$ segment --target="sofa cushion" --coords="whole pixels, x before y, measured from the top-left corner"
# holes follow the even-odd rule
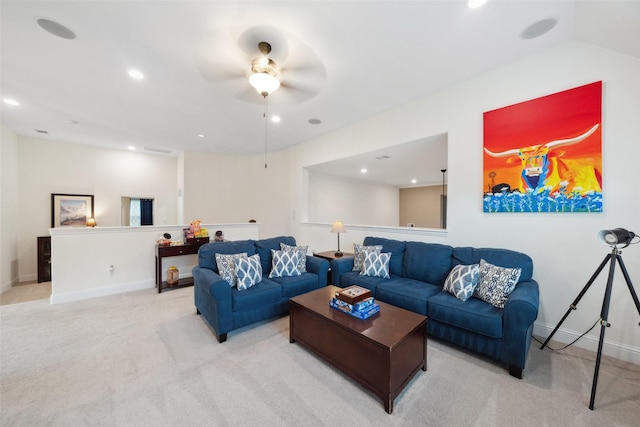
[[[382,249],[382,245],[370,246],[366,246],[354,243],[354,254],[353,271],[361,271],[363,267],[364,259],[367,253],[370,252],[380,253]]]
[[[281,285],[281,296],[288,299],[304,293],[309,292],[318,288],[318,276],[315,274],[307,272],[297,276],[281,277],[270,279]]]
[[[284,251],[291,251],[298,252],[299,254],[298,268],[301,274],[306,272],[306,261],[308,246],[291,246],[284,243],[280,243],[280,249]]]
[[[236,264],[236,260],[240,258],[246,258],[248,257],[246,252],[242,253],[232,254],[224,254],[216,253],[215,255],[217,267],[220,276],[229,283],[232,287],[236,286],[237,282]]]
[[[360,275],[360,272],[349,271],[342,274],[340,278],[339,287],[346,287],[355,285],[371,290],[373,297],[376,297],[376,289],[379,284],[387,282],[391,283],[392,282],[400,278],[399,276],[390,275],[390,279],[386,279],[379,277]]]
[[[281,300],[281,293],[282,295],[281,285],[267,278],[263,277],[262,281],[249,289],[244,291],[239,290],[236,288],[231,288],[232,296],[232,308],[234,312],[249,310],[254,310],[261,306],[274,304]]]
[[[443,289],[462,301],[467,301],[473,294],[478,282],[479,264],[475,264],[471,265],[457,265],[453,267],[446,280]]]
[[[506,249],[483,248],[463,247],[457,247],[453,249],[453,265],[462,264],[479,264],[481,259],[498,266],[510,268],[522,268],[519,282],[527,281],[532,278],[533,270],[533,261],[529,256],[523,253]]]
[[[498,308],[503,308],[508,296],[513,290],[518,282],[521,272],[521,268],[507,268],[496,266],[487,262],[481,258],[479,267],[478,284],[473,295],[478,298],[489,303]]]
[[[367,252],[365,256],[362,269],[360,272],[361,275],[379,277],[386,279],[390,279],[389,272],[389,262],[391,255],[390,253],[378,253],[371,251],[373,252]]]
[[[289,251],[282,251],[272,250],[272,267],[269,276],[270,278],[279,277],[298,276],[301,274],[298,268],[298,264],[300,255],[299,252]]]
[[[503,310],[495,307],[485,302],[478,299],[472,298],[467,301],[462,301],[447,292],[443,291],[429,298],[427,305],[427,315],[429,319],[455,326],[462,329],[471,331],[478,334],[488,336],[492,338],[502,338],[502,316]]]
[[[290,236],[280,236],[278,237],[263,239],[255,241],[255,250],[260,256],[263,272],[263,276],[268,276],[272,266],[272,255],[271,250],[280,250],[280,244],[284,243],[290,246],[296,246],[296,242],[294,238]]]
[[[236,268],[238,290],[245,290],[253,286],[262,280],[262,270],[259,255],[256,254],[247,258],[239,258],[235,260]]]
[[[440,293],[442,288],[438,285],[435,285],[407,278],[398,278],[392,281],[385,281],[377,285],[376,294],[376,299],[421,314],[426,315],[427,309],[427,301],[434,295]]]
[[[391,258],[389,262],[389,269],[390,275],[395,275],[400,276],[402,273],[403,259],[405,248],[405,242],[401,241],[369,236],[364,239],[363,245],[368,246],[375,246],[380,245],[383,247],[381,252],[387,252],[391,253]]]
[[[442,286],[451,269],[451,261],[453,250],[451,246],[439,244],[418,242],[406,242],[406,246],[403,265],[402,276]]]
[[[201,246],[198,251],[198,266],[211,269],[216,273],[220,273],[217,267],[215,253],[226,254],[247,253],[248,257],[256,253],[255,242],[254,240],[241,240],[243,241],[223,242],[212,242]]]

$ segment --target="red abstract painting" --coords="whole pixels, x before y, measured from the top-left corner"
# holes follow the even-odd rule
[[[600,81],[484,113],[483,188],[484,212],[602,212],[602,82]]]

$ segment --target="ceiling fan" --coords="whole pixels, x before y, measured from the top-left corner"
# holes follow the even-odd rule
[[[257,92],[265,98],[272,92],[280,87],[281,83],[281,73],[279,65],[268,56],[272,50],[271,46],[268,42],[262,41],[257,44],[261,55],[252,59],[250,70],[247,72],[250,84],[257,90]]]
[[[263,98],[278,88],[278,96],[270,101],[275,105],[294,105],[307,101],[319,93],[326,78],[325,67],[313,50],[290,34],[271,26],[258,26],[247,28],[230,28],[206,33],[194,52],[195,63],[198,70],[205,79],[218,86],[221,90],[230,92],[233,98],[252,103],[262,103]],[[266,91],[262,85],[268,83]]]

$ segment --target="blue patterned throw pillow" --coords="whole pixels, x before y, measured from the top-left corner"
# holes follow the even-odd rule
[[[478,283],[473,295],[478,298],[493,305],[498,308],[504,308],[505,303],[509,295],[513,290],[518,282],[521,274],[521,268],[506,268],[493,265],[481,258],[479,268]]]
[[[269,276],[270,278],[279,277],[297,276],[301,274],[298,267],[299,257],[299,252],[295,251],[280,251],[272,250],[272,268]]]
[[[239,258],[235,260],[237,279],[237,286],[238,290],[245,290],[253,286],[262,280],[262,269],[259,255],[256,254],[247,258]]]
[[[291,246],[284,243],[280,243],[281,250],[286,251],[295,251],[299,253],[298,268],[301,274],[306,272],[306,259],[308,248],[308,246]]]
[[[235,267],[235,260],[239,258],[247,258],[248,254],[246,253],[232,254],[215,254],[216,262],[220,277],[226,280],[232,287],[236,286],[237,278]]]
[[[458,265],[454,266],[445,281],[443,289],[452,294],[461,301],[467,301],[473,294],[478,282],[479,268],[479,264],[475,264],[471,265]]]
[[[372,276],[377,277],[381,277],[386,279],[390,279],[389,270],[389,261],[391,257],[391,253],[383,253],[367,252],[364,259],[363,264],[363,268],[360,273],[360,275]]]
[[[382,249],[382,245],[366,246],[359,244],[354,243],[354,262],[352,271],[361,271],[363,268],[364,259],[367,253],[372,252],[379,254]]]

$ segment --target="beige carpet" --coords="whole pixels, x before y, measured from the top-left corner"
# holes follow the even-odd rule
[[[230,333],[227,343],[219,344],[201,317],[195,314],[192,287],[158,293],[150,290],[58,305],[43,300],[0,306],[0,426],[172,426],[183,425],[232,426],[388,426],[640,426],[640,367],[604,358],[601,366],[595,410],[588,409],[595,354],[574,348],[554,353],[532,345],[523,381],[510,377],[506,370],[492,362],[430,339],[428,346],[428,371],[419,373],[395,401],[393,415],[386,414],[381,401],[300,346],[288,343],[288,316]]]

